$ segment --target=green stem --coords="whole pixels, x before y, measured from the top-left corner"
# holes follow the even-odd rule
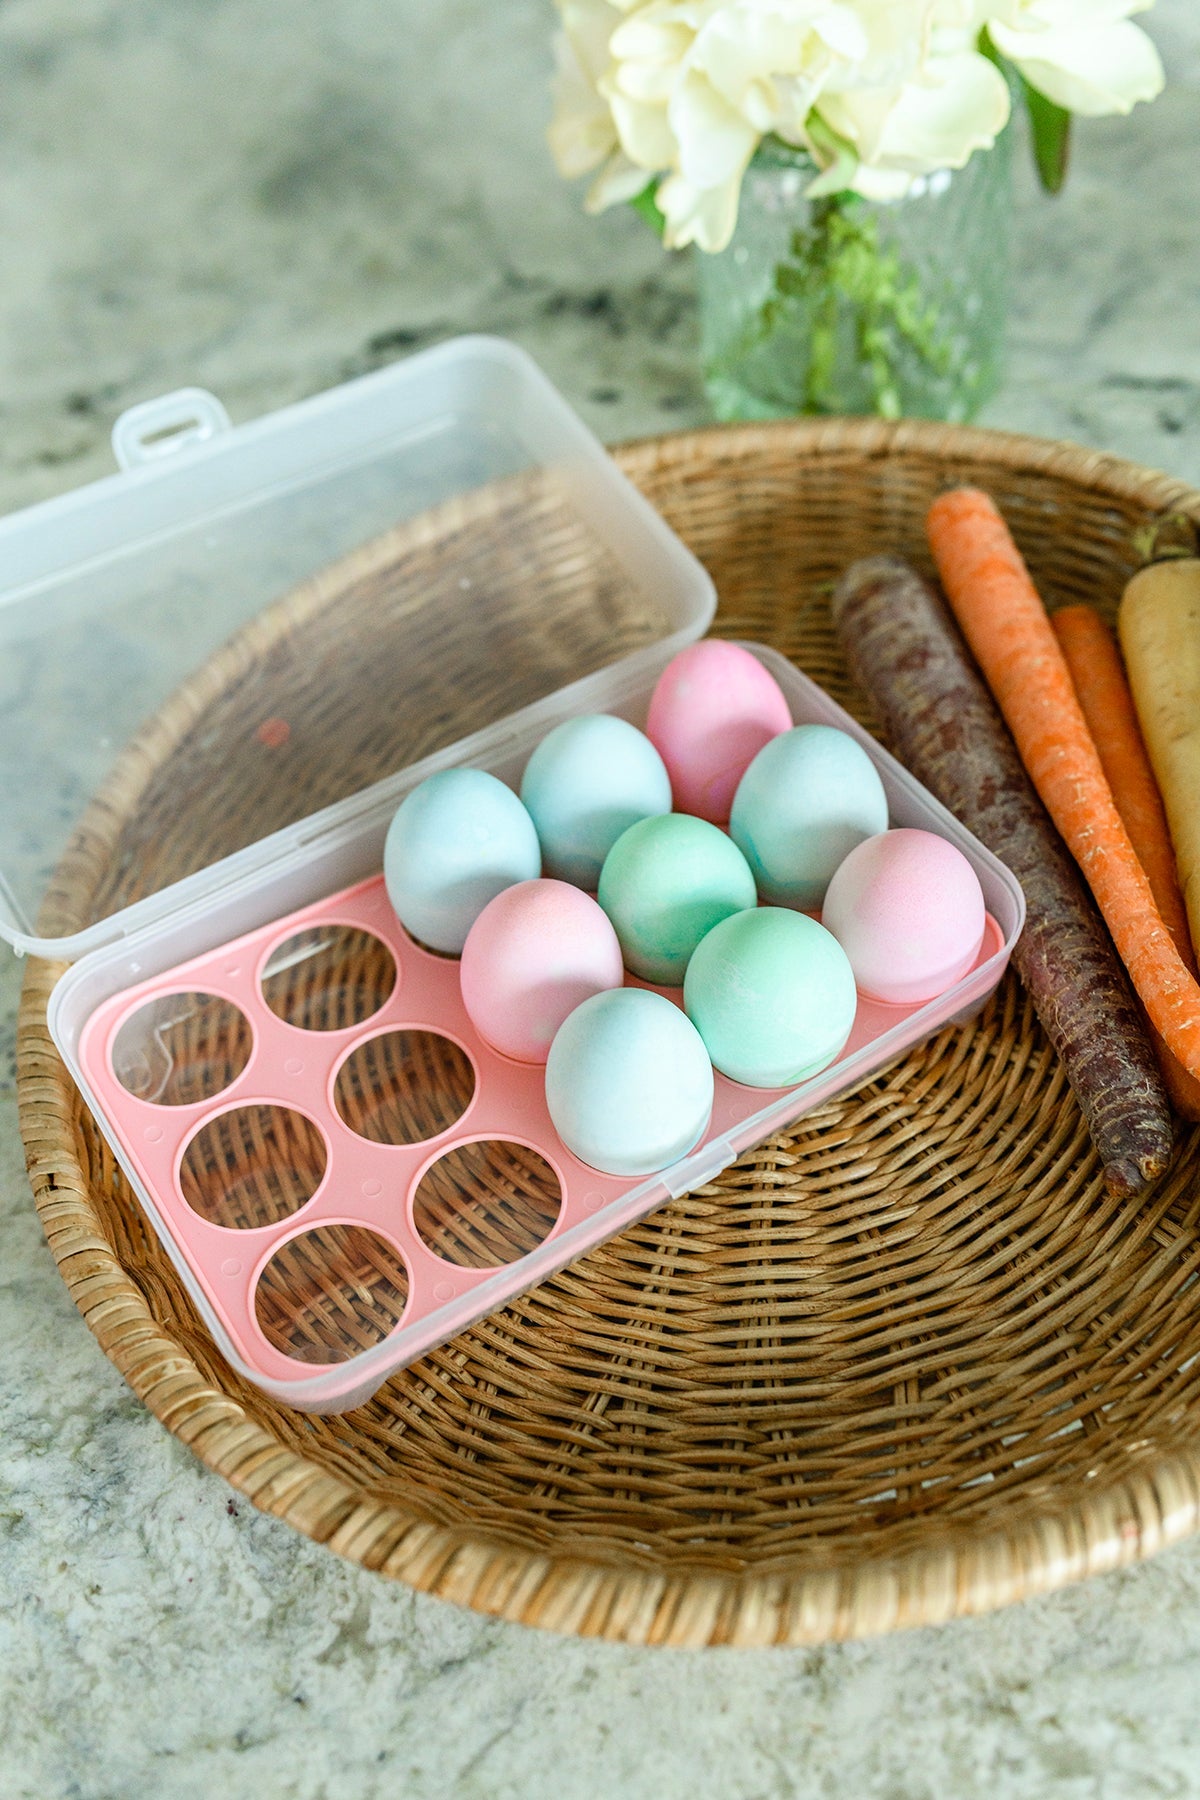
[[[957,354],[942,330],[937,307],[923,296],[918,275],[904,264],[895,250],[881,242],[877,216],[860,197],[845,192],[812,201],[809,223],[793,232],[787,257],[774,268],[771,289],[753,321],[720,360],[731,371],[786,326],[807,326],[808,354],[802,404],[807,412],[847,411],[845,396],[838,393],[839,334],[847,332],[869,377],[874,410],[885,417],[898,417],[902,409],[901,379],[904,357],[914,355],[933,375],[952,375]]]

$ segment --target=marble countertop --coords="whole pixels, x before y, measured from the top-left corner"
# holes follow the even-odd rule
[[[77,1316],[45,1245],[25,1178],[13,1096],[17,964],[0,962],[0,1288],[10,1361],[0,1397],[0,1786],[8,1800],[209,1800],[209,1796],[527,1800],[817,1800],[1123,1800],[1200,1794],[1200,1539],[1136,1568],[995,1615],[867,1643],[777,1652],[649,1653],[549,1636],[482,1618],[375,1579],[250,1507],[192,1457],[133,1397]],[[493,330],[524,344],[605,440],[703,422],[690,262],[666,256],[632,215],[585,219],[543,151],[550,0],[338,0],[6,0],[0,11],[4,152],[0,199],[7,276],[0,292],[0,508],[8,510],[108,472],[111,421],[131,402],[195,381],[243,420],[461,330]],[[1069,190],[1051,204],[1021,177],[1011,374],[985,421],[1108,448],[1200,483],[1200,213],[1194,194],[1200,115],[1200,21],[1193,0],[1161,0],[1147,21],[1168,62],[1170,89],[1155,106],[1080,129]]]

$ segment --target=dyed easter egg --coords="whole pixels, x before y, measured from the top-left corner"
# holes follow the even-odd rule
[[[544,870],[550,875],[594,891],[608,850],[629,826],[646,817],[667,814],[671,809],[671,782],[661,757],[646,735],[624,719],[608,715],[591,715],[568,719],[551,731],[533,751],[522,778],[521,798],[534,821],[541,844]]]
[[[790,710],[780,687],[758,659],[736,644],[708,638],[689,647],[673,658],[661,675],[651,698],[646,730],[670,774],[675,809],[721,825],[728,821],[735,791],[747,767],[767,742],[792,726]]]
[[[833,872],[858,843],[888,827],[887,800],[879,774],[867,752],[848,733],[821,724],[804,724],[776,737],[757,754],[738,787],[730,819],[730,834],[753,870],[760,898],[770,904],[811,910],[819,908]]]
[[[458,955],[479,913],[503,888],[540,876],[540,848],[532,819],[516,795],[496,777],[474,768],[441,770],[418,785],[402,802],[389,828],[384,849],[384,875],[389,899],[403,927],[419,942],[435,950]]]
[[[466,1010],[481,1038],[502,1054],[526,1063],[544,1063],[560,1024],[587,998],[623,984],[621,948],[611,923],[595,900],[575,886],[554,879],[537,879],[511,885],[489,902],[472,925],[461,955],[461,993]]]
[[[582,1163],[615,1176],[640,1176],[664,1168],[692,1150],[708,1127],[714,1092],[713,1068],[699,1034],[683,1012],[665,997],[640,989],[624,988],[591,997],[566,1019],[552,1043],[546,1070],[546,1100],[551,1119],[564,1144]]]
[[[731,916],[715,927],[699,945],[689,963],[684,986],[685,1009],[700,1033],[715,1068],[733,1080],[753,1087],[788,1087],[804,1080],[832,1062],[847,1042],[855,1017],[857,998],[854,975],[845,952],[830,932],[803,914],[788,909],[760,908]]]
[[[915,1005],[943,993],[972,968],[979,954],[986,926],[985,902],[977,875],[964,854],[948,841],[925,830],[902,828],[869,839],[850,852],[833,876],[824,900],[823,922],[844,948],[861,992],[868,997],[896,1004]]]
[[[627,830],[609,852],[600,875],[598,900],[615,927],[627,969],[644,980],[661,985],[681,985],[690,956],[703,937],[725,917],[756,904],[754,878],[739,848],[716,826],[689,815],[675,813],[641,821]]]

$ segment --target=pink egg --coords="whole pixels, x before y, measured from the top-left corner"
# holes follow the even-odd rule
[[[467,1012],[479,1035],[499,1053],[525,1063],[545,1063],[555,1034],[568,1015],[592,995],[623,985],[622,952],[613,926],[594,898],[568,883],[552,879],[536,879],[514,884],[497,895],[480,913],[466,939],[461,958],[461,992]]]
[[[768,741],[793,726],[788,703],[776,681],[755,657],[735,644],[706,638],[673,657],[659,679],[650,703],[646,733],[663,759],[671,780],[675,808],[721,825],[728,821],[735,791],[749,764]]]
[[[846,856],[833,875],[825,897],[821,921],[846,951],[859,991],[868,998],[904,1005],[918,1004],[945,992],[973,966],[980,952],[986,924],[985,903],[978,878],[965,856],[951,843],[931,832],[901,827],[867,838]]]

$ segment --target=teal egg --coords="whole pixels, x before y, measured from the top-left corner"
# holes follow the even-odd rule
[[[747,1086],[781,1088],[798,1084],[830,1063],[844,1047],[854,1022],[857,1000],[854,975],[847,956],[831,933],[802,913],[778,908],[760,908],[731,916],[715,927],[699,945],[688,966],[684,987],[685,1009],[699,1032],[714,1066],[731,1079]]]
[[[715,1085],[709,1056],[694,1026],[677,1006],[663,996],[642,989],[626,988],[595,994],[575,1009],[561,1025],[551,1045],[546,1071],[546,1106],[562,1142],[582,1163],[616,1176],[639,1176],[663,1169],[692,1150],[708,1127]]]
[[[594,892],[608,851],[631,825],[646,817],[670,813],[672,800],[670,779],[661,756],[645,734],[622,718],[601,714],[568,719],[548,733],[529,757],[519,793],[537,828],[546,874]]]
[[[510,886],[541,875],[540,848],[532,819],[514,792],[492,774],[477,769],[459,768],[440,771],[421,782],[402,802],[389,827],[384,848],[385,883],[389,899],[403,927],[419,942],[437,951],[458,955],[475,920],[494,896]]]
[[[616,929],[626,968],[641,979],[660,985],[681,985],[691,955],[708,932],[723,919],[756,904],[755,880],[741,851],[717,826],[690,815],[674,813],[641,821],[628,829],[611,849],[601,872],[597,899]]]
[[[887,797],[873,761],[856,739],[834,727],[808,723],[769,740],[749,765],[735,793],[730,819],[730,835],[743,851],[756,879],[760,899],[768,904],[810,910],[820,909],[828,884],[840,863],[862,840],[888,829]]]

